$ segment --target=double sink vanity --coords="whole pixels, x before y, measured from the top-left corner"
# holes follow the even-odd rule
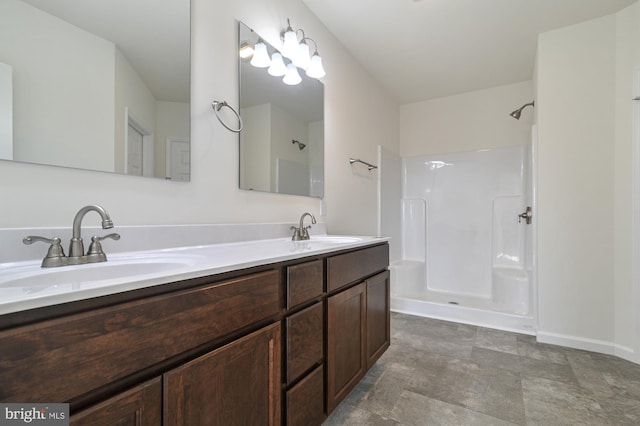
[[[383,238],[321,235],[310,235],[308,240],[292,241],[291,237],[272,238],[113,253],[106,262],[40,269],[40,262],[26,261],[0,264],[0,402],[69,402],[72,424],[212,425],[217,424],[320,425],[390,345],[389,302],[388,241]]]

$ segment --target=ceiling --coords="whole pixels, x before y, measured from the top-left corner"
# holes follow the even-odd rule
[[[403,104],[498,86],[532,79],[538,34],[616,12],[639,0],[349,0],[302,0],[348,50],[397,102]],[[327,72],[331,73],[331,63],[325,58],[324,63]]]

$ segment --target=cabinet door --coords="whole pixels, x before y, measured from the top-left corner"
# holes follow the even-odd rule
[[[331,413],[339,403],[353,388],[363,376],[366,370],[365,336],[366,324],[366,288],[365,283],[361,283],[327,299],[327,333],[328,337],[327,352],[327,413]]]
[[[70,421],[71,426],[89,425],[94,426],[111,426],[115,425],[126,426],[156,426],[161,424],[161,414],[162,392],[161,381],[159,377],[150,381],[124,392],[105,401],[71,416]]]
[[[266,327],[198,358],[165,374],[164,381],[164,424],[193,426],[202,425],[279,425],[281,420],[281,394],[280,389],[281,367],[281,331],[280,322]]]
[[[367,370],[373,365],[390,345],[390,304],[389,300],[390,282],[390,274],[388,270],[371,278],[366,281],[367,293],[367,337],[366,341],[367,345]]]

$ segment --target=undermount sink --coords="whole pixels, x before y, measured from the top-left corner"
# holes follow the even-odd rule
[[[19,267],[0,276],[0,288],[29,288],[35,291],[40,288],[59,285],[90,286],[95,283],[126,278],[132,278],[151,274],[166,273],[173,270],[178,270],[196,263],[197,259],[192,256],[161,255],[157,256],[144,256],[116,258],[105,262],[53,268],[41,268],[34,265]]]
[[[315,250],[330,250],[338,248],[342,245],[346,245],[363,242],[366,239],[362,237],[323,235],[311,235],[308,240],[290,241],[292,245],[291,251],[296,252],[305,252]]]

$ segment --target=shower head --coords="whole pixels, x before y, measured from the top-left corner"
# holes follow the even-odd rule
[[[510,116],[518,120],[520,119],[522,111],[525,107],[530,106],[534,107],[534,101],[531,102],[524,105],[518,109],[510,113]]]
[[[302,143],[301,142],[296,140],[292,140],[292,144],[298,144],[299,150],[303,150],[306,146],[306,144]]]

